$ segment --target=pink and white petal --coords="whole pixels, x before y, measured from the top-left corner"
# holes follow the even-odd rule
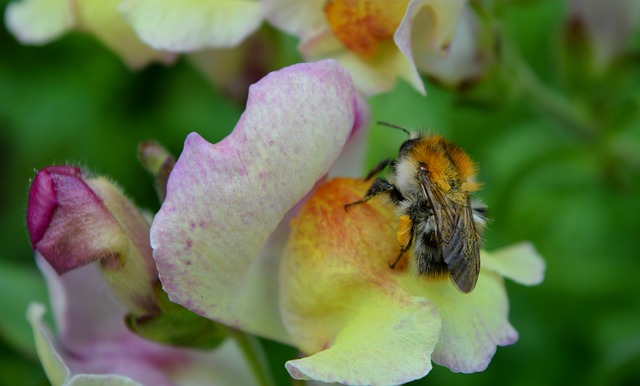
[[[285,366],[293,378],[320,381],[329,383],[334,382],[351,385],[381,385],[400,384],[424,377],[431,369],[431,354],[439,338],[441,323],[436,309],[433,304],[424,298],[406,296],[397,298],[381,294],[372,294],[354,312],[328,348],[308,357],[287,362]]]
[[[447,367],[454,372],[472,373],[485,370],[496,351],[497,347],[512,344],[518,339],[518,335],[508,320],[508,301],[502,278],[498,274],[488,271],[482,270],[475,290],[468,294],[464,294],[457,290],[450,280],[421,280],[412,282],[408,281],[404,284],[414,287],[412,294],[420,296],[424,296],[432,301],[440,314],[442,322],[441,336],[432,356],[434,362]]]
[[[78,20],[78,28],[92,33],[109,48],[116,53],[134,70],[156,61],[168,64],[172,63],[177,57],[173,54],[156,51],[141,41],[130,26],[118,11],[119,0],[77,0],[76,9]]]
[[[189,52],[206,48],[223,48],[234,47],[238,45],[261,25],[263,18],[262,7],[258,1],[252,0],[227,1],[222,0],[123,0],[120,9],[142,40],[156,49],[174,52]]]
[[[61,358],[72,374],[117,374],[124,375],[143,384],[151,384],[161,386],[169,386],[174,384],[168,377],[169,369],[179,368],[189,361],[187,351],[156,344],[137,337],[127,329],[124,320],[127,311],[113,296],[99,269],[96,264],[88,265],[59,276],[40,255],[36,255],[36,261],[48,285],[51,304],[59,334]]]
[[[5,24],[7,28],[16,38],[20,43],[38,45],[45,44],[54,40],[70,30],[74,24],[74,20],[72,6],[70,0],[24,0],[8,3],[5,13]]]
[[[483,254],[482,259],[482,268],[495,272],[520,284],[527,285],[535,285],[539,284],[543,281],[546,265],[544,260],[535,249],[535,247],[529,242],[522,242]]]
[[[202,315],[265,337],[286,341],[281,328],[274,330],[262,323],[267,316],[257,315],[248,299],[270,297],[277,299],[277,294],[264,294],[265,287],[277,291],[278,276],[266,278],[261,271],[269,259],[256,259],[265,243],[288,211],[311,190],[317,180],[324,176],[341,151],[354,125],[359,120],[356,94],[347,72],[333,60],[314,63],[298,64],[270,74],[251,87],[246,110],[232,134],[217,144],[210,144],[194,132],[187,137],[184,149],[169,179],[166,199],[151,228],[151,241],[161,280],[171,299]],[[271,314],[278,314],[278,308],[266,310]],[[261,277],[268,282],[251,279]]]
[[[312,34],[327,25],[324,9],[327,0],[308,0],[304,1],[294,0],[262,0],[265,17],[270,23],[279,29],[296,36],[300,38],[304,38]]]
[[[336,160],[329,171],[328,178],[339,177],[337,176],[347,177],[362,178],[365,172],[364,167],[365,155],[367,140],[367,135],[370,124],[371,115],[369,106],[365,98],[358,94],[358,111],[357,116],[360,120],[356,122],[347,142],[340,155]]]
[[[58,275],[42,256],[36,254],[36,262],[47,283],[52,310],[61,341],[65,348],[75,351],[81,351],[100,342],[121,340],[125,335],[131,334],[122,321],[127,311],[113,296],[97,265],[93,264],[76,269],[62,276]]]
[[[413,61],[419,62],[422,55],[435,53],[440,54],[448,45],[453,37],[457,25],[462,15],[467,0],[411,0],[404,17],[394,36],[394,41],[402,53]]]
[[[50,331],[44,323],[43,318],[45,311],[45,307],[39,303],[31,303],[28,308],[27,313],[27,318],[34,332],[34,337],[37,353],[47,377],[53,386],[61,385],[70,377],[70,372],[63,359],[58,352],[57,343],[52,339]]]
[[[119,355],[103,356],[85,352],[69,352],[52,339],[50,331],[43,321],[45,307],[38,303],[33,303],[28,307],[27,318],[33,329],[39,359],[51,384],[55,386],[63,385],[70,386],[112,385],[117,386],[136,386],[147,385],[170,386],[175,384],[163,373],[164,369],[157,364],[153,366],[153,362],[140,357],[136,358],[130,356],[131,352],[126,347],[122,347]],[[131,375],[142,383],[135,381],[126,375]]]

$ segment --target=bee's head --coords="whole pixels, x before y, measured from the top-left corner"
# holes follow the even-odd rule
[[[429,180],[432,186],[446,193],[464,192],[467,193],[478,190],[479,186],[474,180],[476,172],[474,164],[463,150],[458,146],[448,141],[437,135],[430,135],[405,141],[401,148],[401,157],[404,149],[406,155],[417,167],[419,173],[423,173]]]

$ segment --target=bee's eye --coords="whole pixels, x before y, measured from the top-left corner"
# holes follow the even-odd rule
[[[453,188],[455,186],[456,182],[454,179],[450,178],[448,181],[450,187]]]

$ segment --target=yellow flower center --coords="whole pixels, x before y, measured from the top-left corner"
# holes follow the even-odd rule
[[[331,27],[335,35],[344,45],[348,49],[364,59],[371,59],[375,57],[381,44],[391,40],[404,15],[408,1],[359,0],[329,0],[326,4],[324,9],[328,23]]]

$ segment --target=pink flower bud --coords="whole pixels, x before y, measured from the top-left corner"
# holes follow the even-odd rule
[[[69,166],[50,166],[39,171],[34,179],[30,190],[27,211],[27,224],[32,247],[45,258],[56,272],[60,275],[93,262],[99,262],[103,274],[107,276],[115,294],[132,313],[145,315],[158,311],[152,285],[157,279],[157,272],[152,257],[149,242],[149,225],[134,205],[112,184],[104,178],[91,178],[80,168]]]

